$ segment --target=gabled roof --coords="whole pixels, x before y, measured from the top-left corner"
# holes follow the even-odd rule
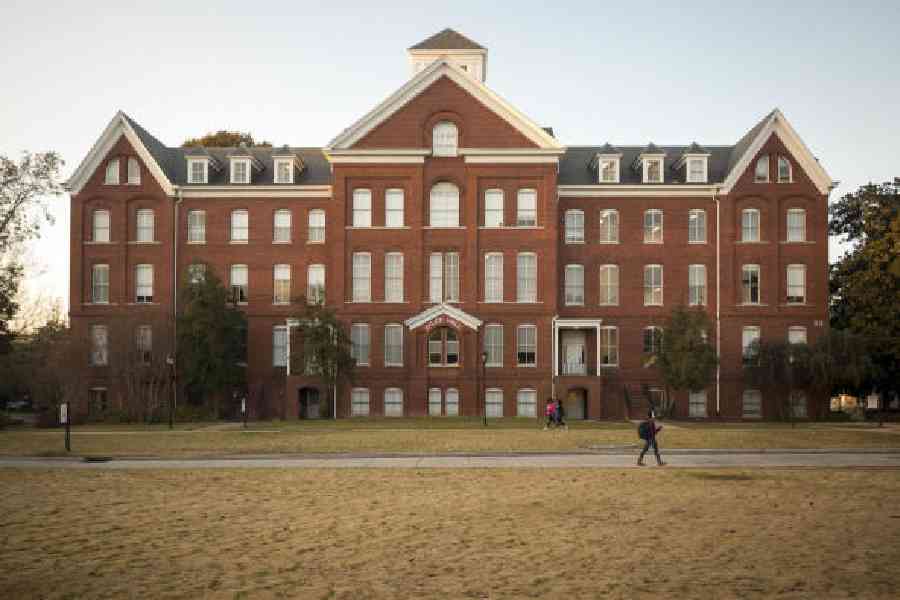
[[[409,50],[454,50],[459,49],[484,50],[485,48],[465,36],[450,28],[446,28],[417,44],[410,47]]]
[[[476,330],[481,326],[482,321],[476,317],[456,307],[446,303],[441,303],[435,305],[408,319],[403,323],[411,330],[415,329],[439,317],[448,317],[453,320],[462,323],[471,329]]]
[[[709,153],[706,149],[701,146],[696,142],[692,142],[688,148],[684,150],[683,155],[704,155]]]
[[[357,142],[441,78],[446,77],[452,81],[523,134],[541,149],[563,151],[564,147],[551,135],[540,126],[491,90],[486,85],[465,73],[446,59],[438,59],[414,76],[405,84],[380,104],[343,131],[326,146],[325,151],[348,150]]]
[[[649,142],[647,146],[646,146],[641,154],[644,155],[658,155],[667,154],[664,150],[655,145],[653,142]]]

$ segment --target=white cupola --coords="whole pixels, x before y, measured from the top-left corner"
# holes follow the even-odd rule
[[[486,79],[487,49],[452,29],[447,28],[408,49],[411,71],[411,75],[414,76],[436,60],[445,59],[469,74],[480,82],[484,83]]]

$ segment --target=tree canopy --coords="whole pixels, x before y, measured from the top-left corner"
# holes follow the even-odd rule
[[[709,342],[710,321],[706,313],[701,309],[689,309],[683,306],[677,306],[668,318],[659,348],[656,354],[658,368],[667,389],[678,391],[699,391],[706,388],[712,379],[718,362],[714,346]]]
[[[256,142],[251,133],[225,130],[220,130],[216,132],[211,132],[199,137],[186,139],[181,147],[205,146],[203,147],[236,147],[243,144],[249,147],[272,147],[271,143],[267,141]]]

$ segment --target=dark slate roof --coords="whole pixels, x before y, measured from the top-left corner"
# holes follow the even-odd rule
[[[620,165],[620,184],[642,184],[642,171],[631,167],[641,154],[649,151],[647,146],[611,146],[607,144],[603,146],[568,146],[566,152],[560,159],[558,181],[558,185],[587,185],[598,184],[597,169],[591,163],[596,154],[611,153],[610,148],[621,154]],[[709,183],[723,182],[727,177],[733,146],[706,146],[706,152],[710,154],[708,166]],[[676,170],[672,168],[690,146],[654,146],[656,152],[666,154],[664,161],[664,184],[684,183],[685,178],[684,169]],[[613,186],[618,184],[606,184]]]
[[[450,28],[446,28],[417,44],[409,48],[409,50],[456,50],[460,49],[467,50],[482,50],[486,48]]]
[[[735,144],[728,166],[729,171],[733,168],[756,138],[761,130],[775,112],[775,109],[765,116],[752,128]]]
[[[695,142],[691,142],[693,143],[685,150],[683,154],[708,154],[707,150]]]
[[[253,172],[251,185],[273,185],[274,162],[272,157],[285,154],[286,147],[263,147],[241,148],[237,147],[219,148],[206,147],[201,149],[196,148],[167,147],[143,128],[133,119],[126,114],[126,118],[142,142],[173,185],[187,185],[187,156],[210,156],[219,164],[220,170],[210,169],[208,185],[229,185],[228,168],[230,156],[240,154],[253,156],[262,166],[261,170]],[[295,179],[295,185],[331,185],[330,166],[321,148],[309,147],[289,147],[287,151],[300,157],[304,164],[304,169]]]
[[[606,154],[611,155],[620,153],[618,149],[608,142],[598,149],[597,154]]]

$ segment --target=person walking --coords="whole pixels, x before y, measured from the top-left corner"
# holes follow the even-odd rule
[[[555,417],[555,406],[554,402],[552,398],[548,398],[546,402],[545,413],[546,420],[543,429],[546,430],[554,423]]]
[[[648,414],[648,419],[639,426],[639,433],[641,438],[645,440],[645,445],[639,456],[637,463],[638,466],[644,466],[643,458],[648,450],[652,447],[655,454],[658,466],[664,466],[666,463],[661,460],[657,439],[657,435],[662,429],[662,425],[657,425],[655,421],[655,416],[652,410]]]
[[[568,431],[568,427],[565,421],[565,414],[562,401],[559,398],[556,403],[555,416],[558,427],[563,427]]]

